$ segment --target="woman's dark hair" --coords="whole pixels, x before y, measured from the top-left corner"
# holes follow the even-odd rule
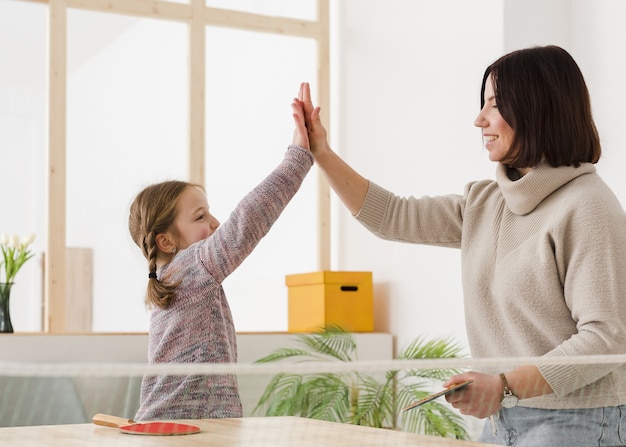
[[[515,51],[501,57],[488,67],[484,74],[481,91],[481,109],[485,104],[484,94],[487,77],[491,75],[496,102],[500,114],[516,133],[510,148],[502,162],[514,168],[534,167],[543,159],[553,167],[564,166],[578,166],[584,162],[596,163],[600,159],[601,151],[598,133],[592,117],[589,93],[582,74],[577,64],[568,52],[558,46],[542,46]]]

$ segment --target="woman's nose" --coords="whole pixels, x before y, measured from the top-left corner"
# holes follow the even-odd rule
[[[486,119],[481,111],[477,116],[475,119],[474,124],[477,127],[484,128],[482,127],[487,127],[488,123],[487,119]]]

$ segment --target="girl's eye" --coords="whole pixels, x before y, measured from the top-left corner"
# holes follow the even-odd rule
[[[205,214],[202,214],[198,216],[196,220],[203,220],[205,216],[203,215]]]

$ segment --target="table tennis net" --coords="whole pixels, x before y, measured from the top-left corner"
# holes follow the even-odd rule
[[[608,372],[621,367],[625,359],[620,356],[584,356],[586,357],[473,359],[469,358],[371,361],[364,362],[324,361],[223,364],[41,363],[0,362],[0,427],[9,427],[91,423],[94,414],[103,413],[134,419],[139,406],[141,384],[144,376],[165,375],[180,377],[189,375],[208,376],[233,375],[237,377],[245,418],[269,416],[295,416],[476,441],[486,420],[463,415],[449,404],[443,395],[419,406],[403,412],[407,405],[441,391],[447,378],[454,374],[467,371],[506,372],[520,365],[534,364],[540,367],[570,368],[578,374]],[[570,394],[575,397],[578,390]]]

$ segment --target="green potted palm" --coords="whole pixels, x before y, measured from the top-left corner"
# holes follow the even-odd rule
[[[381,428],[393,429],[459,439],[469,439],[463,417],[445,404],[435,400],[407,411],[402,411],[406,406],[433,393],[433,383],[442,381],[459,371],[451,368],[434,369],[401,369],[369,374],[362,371],[302,374],[280,373],[274,376],[266,387],[253,413],[269,416],[295,416]],[[255,362],[264,363],[281,361],[350,362],[356,361],[357,348],[354,336],[336,326],[329,326],[317,332],[297,335],[297,348],[281,348]],[[451,339],[439,339],[427,340],[418,337],[399,353],[397,360],[462,358],[460,345]]]

